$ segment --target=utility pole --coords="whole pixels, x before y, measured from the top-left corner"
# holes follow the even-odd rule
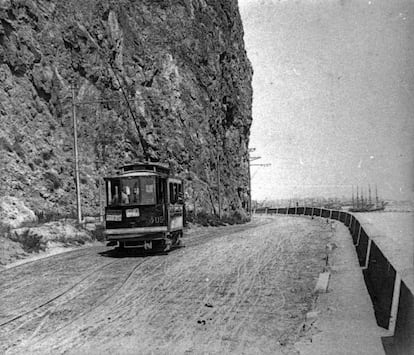
[[[248,211],[250,217],[252,214],[252,205],[251,186],[251,170],[250,163],[251,159],[249,155],[248,162],[248,190],[249,188],[248,195],[248,199],[249,197],[248,204]],[[248,151],[249,153],[254,152],[256,148],[249,148]]]
[[[218,209],[219,219],[221,219],[221,197],[220,178],[220,154],[218,151],[217,156],[217,160],[216,164],[217,176],[218,196]]]
[[[251,166],[256,166],[267,167],[271,165],[272,164],[251,164],[251,162],[262,158],[259,156],[254,157],[249,155],[248,163],[249,163],[248,167],[249,189],[249,195],[248,208],[248,212],[251,217],[252,213],[252,203],[251,184],[252,180],[254,176],[252,178],[251,173]],[[251,148],[247,151],[250,153],[256,150],[254,149],[256,148]]]
[[[82,222],[81,201],[80,183],[79,178],[79,161],[78,154],[77,131],[77,126],[76,109],[75,94],[75,90],[72,85],[72,112],[74,140],[74,153],[75,175],[76,194],[77,210],[77,220],[79,224]]]
[[[99,104],[110,102],[118,102],[121,100],[93,100],[78,102],[76,102],[75,95],[75,90],[72,85],[72,117],[73,121],[74,141],[74,149],[75,181],[76,189],[77,211],[77,219],[78,223],[82,223],[81,200],[80,184],[79,171],[79,157],[78,153],[77,130],[77,126],[76,107],[80,105]],[[139,99],[124,99],[128,103]],[[99,189],[102,190],[102,182],[100,181],[100,185]],[[145,148],[143,148],[144,154],[146,154]],[[142,138],[142,136],[139,137]]]
[[[105,216],[104,209],[104,202],[105,198],[103,190],[104,189],[104,185],[102,183],[102,178],[103,177],[99,176],[98,181],[98,189],[99,209],[99,222],[104,222],[104,214]],[[99,171],[99,175],[101,175],[101,168],[103,165],[103,160],[99,159],[97,161],[96,159],[97,169],[98,173]]]
[[[249,169],[248,173],[249,179],[249,200],[248,205],[249,203],[248,210],[250,217],[252,214],[252,201],[251,186],[251,182],[252,178],[251,173],[251,166],[255,165],[256,164],[251,164],[251,162],[262,158],[260,156],[256,157],[253,157],[249,156]],[[255,148],[251,148],[250,150],[249,148],[249,152],[255,151]]]

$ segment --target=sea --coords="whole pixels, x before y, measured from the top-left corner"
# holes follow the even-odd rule
[[[394,267],[401,273],[410,285],[414,285],[414,203],[411,201],[390,201],[386,206],[385,211],[380,211],[365,213],[354,213],[362,224],[367,223],[371,225],[374,229],[376,236],[373,237],[374,242],[379,246],[381,250]]]

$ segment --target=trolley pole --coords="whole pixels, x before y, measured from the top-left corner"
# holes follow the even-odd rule
[[[78,223],[82,223],[81,200],[80,184],[79,173],[79,160],[78,153],[77,130],[77,126],[76,107],[80,105],[97,104],[112,102],[118,102],[121,100],[93,100],[78,102],[76,102],[75,97],[75,91],[73,85],[71,89],[72,91],[72,117],[73,121],[74,141],[74,158],[75,182],[76,188],[77,210],[77,217]],[[137,99],[125,99],[126,102],[127,100],[128,106],[130,101],[136,101]],[[144,153],[146,155],[145,147],[143,147]]]
[[[75,177],[76,192],[77,212],[77,220],[80,225],[82,221],[81,202],[79,174],[79,162],[78,153],[77,130],[77,121],[76,114],[75,91],[73,85],[72,87],[72,116],[73,120],[74,142],[74,155]]]

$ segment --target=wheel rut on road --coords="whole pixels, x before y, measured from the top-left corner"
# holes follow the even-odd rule
[[[184,240],[186,247],[175,250],[166,255],[129,255],[115,260],[92,249],[87,254],[79,253],[77,258],[68,256],[52,260],[46,265],[33,263],[31,268],[46,272],[47,267],[59,272],[55,277],[70,279],[56,283],[69,291],[35,310],[29,306],[47,301],[48,292],[35,294],[39,288],[35,286],[30,290],[18,286],[18,291],[6,292],[8,316],[29,313],[0,328],[0,340],[8,354],[29,352],[35,354],[47,351],[55,353],[112,353],[122,351],[127,354],[142,353],[168,354],[181,353],[232,353],[295,354],[294,344],[303,334],[302,327],[305,315],[314,302],[313,287],[318,274],[324,268],[325,246],[331,236],[331,229],[322,220],[284,217],[256,221],[250,225],[212,228],[190,232]],[[18,300],[17,305],[25,305],[24,312],[15,307],[12,298],[19,291],[22,298],[33,294],[35,299],[28,303]],[[34,270],[23,270],[19,280],[28,284],[27,278],[42,279]],[[53,284],[53,273],[48,272],[44,286]],[[13,284],[3,273],[6,283]],[[66,271],[64,265],[69,263],[71,267]],[[74,262],[78,264],[78,274]]]
[[[41,301],[36,306],[0,323],[0,343],[4,344],[8,341],[10,344],[10,334],[12,334],[13,341],[11,345],[15,346],[31,340],[42,335],[60,331],[95,309],[103,305],[108,300],[122,290],[139,267],[151,260],[143,258],[135,259],[133,264],[125,259],[114,259],[103,258],[97,267],[93,264],[95,268],[91,271],[83,275],[81,279],[73,283],[72,285],[55,295],[45,301]],[[85,257],[84,252],[76,255],[81,258]],[[49,265],[52,260],[47,260]],[[69,260],[73,261],[71,256]],[[42,295],[40,299],[45,298]]]

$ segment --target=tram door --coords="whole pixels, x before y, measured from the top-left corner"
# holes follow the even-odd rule
[[[182,181],[177,179],[168,179],[168,204],[169,226],[169,230],[174,231],[183,230],[183,207],[184,203],[183,198],[183,188]]]

